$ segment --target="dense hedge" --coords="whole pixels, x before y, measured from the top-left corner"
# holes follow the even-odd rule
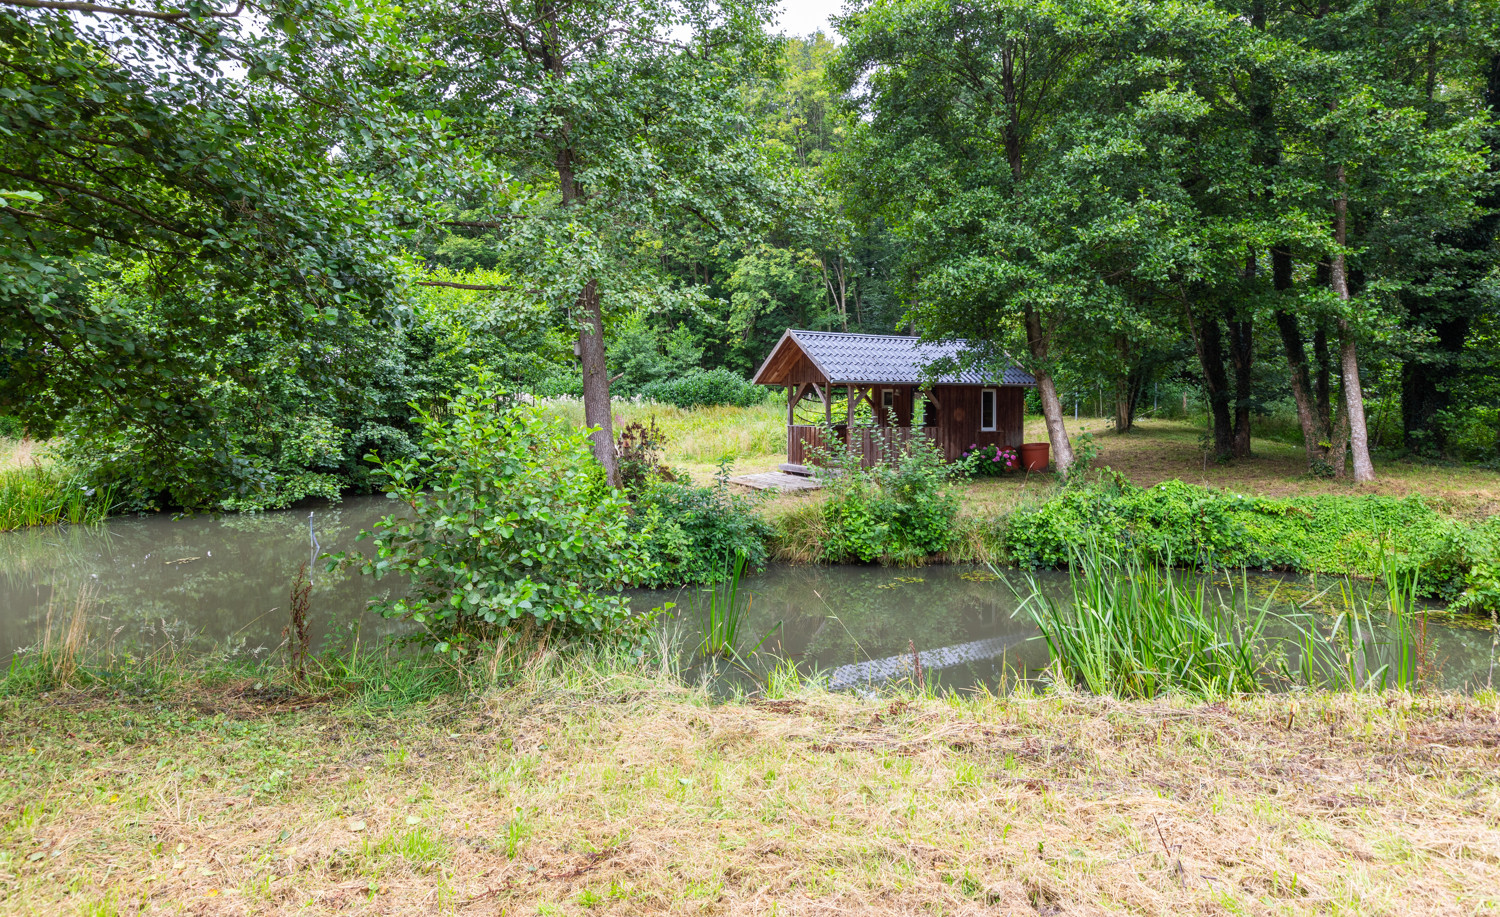
[[[1493,564],[1500,553],[1500,518],[1471,527],[1440,515],[1417,495],[1400,500],[1377,496],[1317,495],[1282,500],[1238,495],[1170,480],[1144,490],[1119,478],[1068,489],[1046,503],[1011,515],[1004,542],[1011,561],[1025,567],[1066,566],[1070,545],[1090,536],[1126,545],[1161,560],[1183,565],[1288,569],[1369,576],[1379,573],[1381,553],[1387,550],[1423,570],[1423,584],[1428,595],[1452,600],[1469,587],[1475,570]]]
[[[683,408],[724,405],[746,407],[759,403],[767,397],[767,391],[729,370],[721,369],[694,372],[675,378],[653,383],[643,387],[639,393],[646,399]]]

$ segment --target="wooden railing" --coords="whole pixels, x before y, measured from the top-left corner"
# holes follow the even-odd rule
[[[915,434],[913,427],[859,427],[854,430],[852,436],[845,426],[837,425],[831,429],[835,440],[849,442],[859,450],[863,467],[870,467],[898,455]],[[826,447],[830,430],[823,425],[788,425],[788,464],[807,466],[815,464],[814,450]],[[922,434],[932,438],[932,433],[924,428],[916,428],[923,430]]]

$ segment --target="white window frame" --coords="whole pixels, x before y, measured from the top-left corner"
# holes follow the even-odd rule
[[[998,390],[994,388],[981,389],[980,422],[980,432],[995,432],[998,428]],[[988,426],[984,424],[985,403],[986,397],[989,401],[990,415],[990,422]]]
[[[885,388],[881,390],[881,406],[884,411],[891,412],[895,411],[895,390],[890,388]]]

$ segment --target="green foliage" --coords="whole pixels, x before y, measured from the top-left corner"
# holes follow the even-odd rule
[[[650,563],[629,532],[624,496],[604,486],[586,433],[555,420],[531,405],[504,405],[492,376],[481,373],[473,384],[464,384],[443,414],[420,411],[421,437],[415,457],[382,461],[379,469],[404,509],[379,521],[374,536],[376,557],[363,563],[362,572],[403,577],[410,583],[406,597],[376,601],[372,606],[384,616],[406,618],[422,626],[429,642],[442,652],[454,652],[525,623],[562,638],[590,635],[620,636],[632,633],[642,624],[619,589],[649,576]]]
[[[610,386],[612,394],[624,396],[632,395],[653,384],[680,378],[698,371],[703,357],[703,349],[696,335],[682,323],[669,331],[656,329],[636,320],[618,334],[608,348],[610,370],[620,378]]]
[[[720,405],[749,407],[768,398],[767,390],[752,384],[731,370],[721,368],[697,372],[651,384],[642,388],[640,394],[646,399],[685,408]]]
[[[90,300],[151,352],[172,353],[172,372],[148,398],[148,407],[103,397],[75,405],[55,423],[64,436],[59,451],[93,486],[116,488],[130,508],[169,507],[222,510],[253,510],[285,507],[312,495],[336,500],[345,490],[369,490],[368,469],[361,457],[374,450],[391,459],[411,453],[411,404],[436,405],[477,364],[518,382],[547,371],[561,348],[534,319],[534,307],[514,304],[482,292],[445,288],[413,287],[398,313],[371,322],[351,320],[334,333],[291,325],[229,324],[201,317],[202,339],[195,347],[183,340],[178,322],[210,300],[238,307],[241,316],[255,313],[252,300],[209,282],[185,282],[166,290],[156,288],[147,265],[137,262],[90,288]],[[69,366],[55,372],[51,384],[60,390],[78,382]],[[456,277],[475,285],[504,279],[485,273]]]
[[[1195,566],[1268,568],[1341,573],[1373,578],[1386,575],[1387,555],[1394,554],[1402,568],[1420,570],[1423,594],[1453,601],[1473,583],[1479,605],[1484,571],[1500,554],[1500,525],[1492,521],[1469,527],[1440,515],[1417,495],[1400,500],[1377,496],[1314,495],[1281,500],[1249,497],[1169,480],[1144,490],[1116,475],[1104,474],[1094,483],[1065,489],[1044,505],[1018,510],[1008,521],[1004,545],[1012,561],[1024,567],[1060,567],[1068,564],[1074,546],[1090,538],[1117,542],[1154,562]]]
[[[634,496],[634,515],[629,525],[653,563],[646,580],[649,585],[662,586],[715,582],[724,578],[732,562],[753,571],[762,568],[768,559],[767,544],[771,536],[771,526],[755,511],[750,498],[729,492],[726,475],[721,474],[713,487],[699,487],[681,483],[653,483]]]
[[[231,468],[238,458],[214,439],[214,412],[201,404],[199,368],[210,354],[236,364],[234,335],[257,334],[327,352],[346,345],[349,327],[383,315],[401,278],[393,255],[432,204],[409,200],[394,214],[390,182],[422,181],[441,166],[425,114],[392,110],[387,92],[344,73],[347,48],[380,46],[383,60],[407,60],[404,49],[385,44],[388,12],[352,11],[338,4],[271,1],[252,16],[192,3],[172,12],[100,6],[81,16],[61,9],[0,9],[0,98],[0,155],[10,188],[0,199],[0,397],[41,436],[73,408],[114,416],[111,432],[130,426],[197,458]],[[119,276],[121,265],[140,264],[154,303],[149,320],[94,295],[93,288]],[[238,386],[248,381],[228,371],[215,378]]]
[[[825,495],[821,507],[824,535],[821,560],[831,562],[859,561],[917,565],[933,554],[944,551],[953,543],[959,500],[949,480],[960,469],[947,463],[935,445],[923,437],[914,437],[893,461],[862,468],[860,451],[835,441],[833,446],[817,457]]]

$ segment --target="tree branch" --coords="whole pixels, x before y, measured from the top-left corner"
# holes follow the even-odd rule
[[[170,12],[138,9],[126,7],[107,6],[78,0],[0,0],[0,5],[36,9],[71,11],[119,16],[151,19],[169,22],[175,22],[194,16],[188,11]],[[204,15],[208,18],[235,18],[244,8],[244,0],[241,0],[231,12],[209,12]]]

